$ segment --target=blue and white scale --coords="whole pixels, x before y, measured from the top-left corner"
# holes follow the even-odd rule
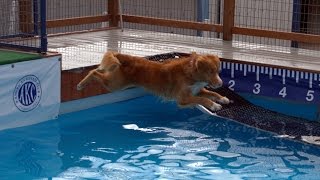
[[[230,89],[238,93],[244,93],[292,101],[300,103],[309,103],[313,104],[318,105],[320,104],[320,74],[315,72],[293,69],[286,68],[278,66],[272,66],[265,65],[244,63],[240,62],[228,61],[222,61],[220,66],[221,71],[220,76],[224,82],[224,86],[226,86]]]

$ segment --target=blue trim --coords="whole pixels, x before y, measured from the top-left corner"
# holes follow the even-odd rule
[[[320,77],[320,73],[307,72],[303,70],[290,70],[284,67],[271,67],[268,65],[256,65],[245,63],[228,62],[222,61],[220,77],[223,79],[224,85],[228,87],[238,93],[247,93],[254,94],[267,97],[290,101],[298,103],[313,104],[320,107],[320,97],[318,94],[318,88]]]
[[[40,0],[40,17],[41,15],[40,19],[41,27],[40,39],[41,37],[40,42],[41,40],[40,45],[41,43],[40,51],[42,52],[46,52],[47,50],[47,44],[48,44],[47,40],[46,23],[46,0]]]
[[[278,112],[297,117],[302,117],[309,120],[320,121],[320,98],[318,90],[320,79],[320,73],[313,72],[309,72],[302,70],[293,70],[283,67],[271,67],[268,65],[255,65],[242,62],[231,62],[221,61],[221,71],[220,76],[223,81],[225,86],[243,96],[254,104]]]
[[[292,27],[292,32],[300,32],[301,14],[301,0],[294,0],[293,3],[293,10]],[[294,41],[292,41],[291,46],[292,47],[298,48],[298,42]]]
[[[205,19],[209,19],[209,0],[197,0],[197,21],[200,22],[204,22]],[[202,36],[203,34],[203,32],[201,31],[197,31],[197,36]]]
[[[256,95],[245,93],[240,93],[241,96],[245,98],[245,99],[258,106],[277,112],[291,116],[302,118],[312,121],[320,121],[318,113],[319,106],[312,104],[304,103],[300,102],[300,103],[289,101],[284,100],[275,98],[267,97]]]

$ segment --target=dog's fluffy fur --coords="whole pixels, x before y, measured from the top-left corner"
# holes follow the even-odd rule
[[[102,84],[106,89],[112,92],[134,86],[140,86],[153,93],[168,99],[176,100],[180,106],[192,106],[199,104],[214,111],[222,109],[220,104],[229,104],[229,99],[220,95],[220,94],[206,90],[204,87],[208,85],[215,88],[222,86],[222,81],[219,76],[219,71],[220,61],[218,57],[214,55],[199,55],[194,53],[189,57],[170,60],[163,63],[149,61],[144,58],[112,52],[107,52],[104,56],[100,65],[97,69],[90,71],[88,75],[78,84],[77,89],[80,90],[84,88],[91,80],[96,80]]]

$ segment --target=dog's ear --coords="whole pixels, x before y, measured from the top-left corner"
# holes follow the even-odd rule
[[[196,60],[195,67],[196,67],[198,71],[203,71],[208,69],[208,67],[209,69],[208,64],[202,56],[199,56]]]
[[[217,55],[213,55],[209,54],[210,55],[206,55],[208,59],[209,58],[212,62],[214,62],[215,66],[216,65],[218,72],[220,68],[220,59]]]
[[[205,68],[206,65],[207,67],[207,63],[205,61],[204,56],[199,55],[194,52],[193,52],[191,56],[191,61],[192,67],[198,70],[199,69]]]

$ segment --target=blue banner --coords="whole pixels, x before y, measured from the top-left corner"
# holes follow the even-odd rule
[[[238,93],[246,93],[275,98],[289,100],[297,102],[305,102],[315,104],[320,104],[320,95],[319,86],[320,74],[316,73],[285,69],[283,68],[274,68],[266,66],[248,64],[231,62],[227,62],[223,61],[221,64],[221,73],[220,75],[224,82],[224,86],[226,86],[230,89]]]

